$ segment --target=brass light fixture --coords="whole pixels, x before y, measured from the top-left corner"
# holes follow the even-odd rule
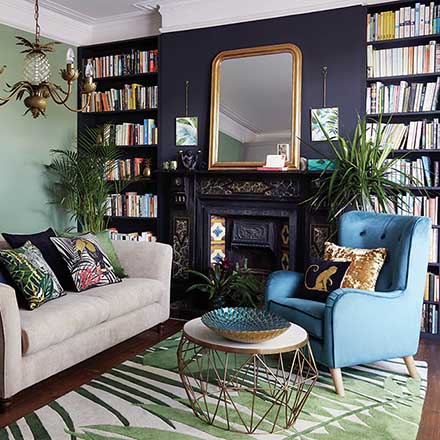
[[[0,106],[6,104],[15,96],[17,100],[23,100],[27,109],[24,115],[31,111],[33,118],[37,118],[41,115],[45,116],[48,98],[51,98],[56,104],[63,105],[69,110],[75,112],[81,112],[86,108],[90,101],[91,95],[96,89],[96,85],[93,81],[93,68],[91,64],[87,65],[85,71],[85,78],[82,84],[82,89],[83,93],[87,94],[88,98],[84,107],[77,109],[72,108],[66,103],[72,94],[73,84],[79,77],[79,72],[74,65],[74,53],[73,49],[69,48],[66,55],[66,68],[60,71],[61,76],[67,84],[67,89],[65,90],[60,86],[49,81],[50,77],[50,63],[45,53],[54,52],[57,42],[50,42],[44,45],[40,41],[39,10],[39,5],[38,0],[35,0],[35,42],[32,42],[22,37],[17,36],[17,45],[25,47],[21,52],[26,54],[24,62],[23,75],[23,80],[11,85],[7,84],[9,96],[0,99]]]

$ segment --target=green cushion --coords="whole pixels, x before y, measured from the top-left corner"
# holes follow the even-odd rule
[[[121,264],[114,248],[111,240],[107,231],[102,231],[94,234],[100,246],[104,252],[107,256],[113,268],[115,273],[119,278],[123,278],[128,277],[124,270]],[[63,232],[57,234],[62,237],[71,238],[80,236],[88,234],[90,232],[81,232],[83,233],[75,232]]]

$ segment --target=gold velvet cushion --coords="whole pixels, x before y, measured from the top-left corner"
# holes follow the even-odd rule
[[[378,277],[385,261],[387,254],[387,249],[383,248],[371,249],[361,249],[339,246],[329,242],[325,242],[324,259],[339,262],[349,262],[351,263],[347,271],[341,284],[341,288],[352,288],[370,291],[374,291]]]

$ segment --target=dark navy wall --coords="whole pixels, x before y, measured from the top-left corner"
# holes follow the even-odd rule
[[[340,107],[340,125],[343,133],[351,134],[357,119],[357,114],[364,114],[364,95],[366,68],[366,8],[358,6],[336,10],[202,29],[164,34],[161,36],[160,99],[160,160],[175,159],[178,149],[175,145],[175,117],[184,115],[185,105],[185,80],[191,81],[190,102],[190,115],[199,117],[199,148],[204,149],[206,158],[209,144],[209,132],[211,65],[213,58],[220,52],[225,50],[283,43],[295,43],[303,52],[302,115],[301,137],[306,143],[310,143],[310,108],[322,107],[322,66],[328,66],[328,92],[327,105]],[[300,155],[307,157],[319,157],[303,143]],[[322,145],[314,144],[319,148],[326,148]]]

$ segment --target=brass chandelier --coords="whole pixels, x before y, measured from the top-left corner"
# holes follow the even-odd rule
[[[82,84],[82,92],[88,95],[85,105],[79,109],[72,108],[66,103],[72,94],[73,84],[80,75],[74,64],[74,52],[72,48],[68,49],[66,57],[66,68],[60,70],[61,77],[67,84],[67,89],[65,90],[60,86],[49,81],[50,77],[50,63],[45,53],[54,52],[57,42],[50,42],[44,45],[40,41],[39,10],[39,5],[38,0],[35,0],[35,41],[32,42],[22,37],[17,36],[17,45],[25,48],[20,52],[26,54],[24,62],[23,75],[23,80],[11,85],[7,84],[7,90],[8,96],[0,99],[0,106],[6,104],[15,96],[17,100],[24,100],[24,103],[27,108],[25,115],[29,112],[32,113],[33,118],[37,118],[41,115],[45,116],[48,99],[51,98],[56,104],[65,106],[69,110],[75,112],[81,112],[86,108],[90,101],[91,95],[96,89],[96,83],[93,82],[93,68],[91,64],[87,65],[85,71],[85,78]]]

